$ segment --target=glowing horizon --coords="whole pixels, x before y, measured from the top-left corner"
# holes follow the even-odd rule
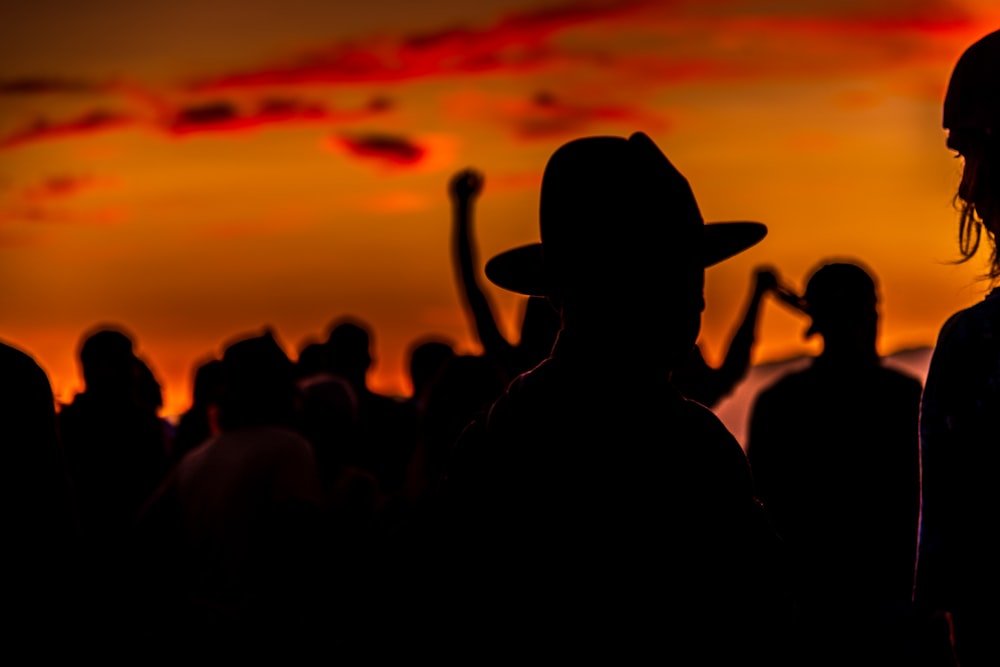
[[[292,356],[340,314],[368,320],[375,333],[374,387],[405,395],[407,346],[424,335],[446,336],[464,353],[478,350],[458,297],[450,259],[448,178],[466,165],[483,170],[487,182],[475,214],[480,266],[493,253],[537,239],[537,189],[546,158],[560,143],[585,134],[649,133],[689,179],[706,220],[759,219],[771,230],[762,244],[708,271],[702,347],[716,362],[740,316],[754,266],[771,265],[796,289],[825,257],[857,257],[878,272],[882,353],[932,344],[946,315],[982,297],[982,262],[954,265],[957,215],[952,205],[960,165],[945,147],[939,108],[951,67],[966,45],[1000,25],[1000,8],[985,0],[780,3],[671,1],[420,3],[382,1],[348,9],[318,0],[223,2],[202,6],[154,1],[133,7],[56,1],[42,9],[14,6],[0,29],[0,275],[0,338],[30,353],[45,367],[61,402],[81,388],[75,355],[82,334],[101,321],[124,325],[164,386],[167,415],[186,408],[195,365],[227,342],[270,326]],[[762,313],[755,362],[815,351],[801,317],[769,302]],[[483,279],[507,333],[515,337],[520,298],[492,287]]]

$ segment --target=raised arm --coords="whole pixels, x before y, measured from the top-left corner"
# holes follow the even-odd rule
[[[751,353],[756,340],[756,333],[761,303],[765,294],[776,289],[778,284],[776,273],[768,267],[760,267],[755,272],[754,286],[742,320],[734,333],[722,364],[719,369],[720,383],[723,395],[727,394],[745,377],[751,362]]]
[[[449,184],[449,194],[452,203],[453,219],[453,262],[462,300],[467,312],[472,318],[476,334],[485,354],[505,364],[512,352],[512,346],[502,335],[495,319],[490,302],[479,282],[476,266],[476,254],[471,236],[474,202],[482,190],[484,179],[481,173],[469,167],[454,174]]]
[[[733,391],[735,387],[746,375],[750,365],[752,351],[756,338],[756,331],[762,299],[766,292],[778,290],[778,280],[774,271],[766,267],[761,267],[756,270],[753,288],[742,319],[732,337],[722,364],[717,368],[710,367],[697,354],[693,355],[691,365],[683,378],[679,378],[688,397],[697,400],[707,406],[712,407]]]

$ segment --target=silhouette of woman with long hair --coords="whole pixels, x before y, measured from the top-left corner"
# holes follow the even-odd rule
[[[1000,664],[1000,643],[996,640],[1000,621],[1000,573],[996,552],[996,518],[1000,513],[1000,493],[997,489],[996,472],[1000,465],[1000,293],[1000,257],[996,241],[1000,232],[1000,29],[983,37],[963,51],[952,72],[943,105],[943,126],[947,133],[947,146],[965,162],[955,202],[960,206],[958,243],[961,263],[971,260],[982,247],[990,253],[986,279],[993,288],[983,300],[950,316],[939,332],[925,382],[920,419],[922,475],[920,533],[914,592],[914,599],[921,609],[950,615],[955,652],[962,667]]]

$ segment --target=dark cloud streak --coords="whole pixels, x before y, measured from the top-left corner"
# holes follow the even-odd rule
[[[357,135],[341,135],[337,137],[337,141],[352,154],[359,157],[373,159],[399,166],[411,166],[420,162],[426,155],[426,149],[404,137],[384,134],[372,133]]]
[[[132,125],[136,122],[132,116],[111,111],[103,110],[95,110],[69,120],[60,122],[50,122],[44,118],[39,118],[27,127],[0,138],[0,149],[8,149],[43,140],[88,134],[96,132],[120,128]]]
[[[269,97],[260,101],[255,108],[246,111],[228,101],[215,101],[183,108],[176,112],[167,124],[168,131],[176,135],[202,132],[235,131],[256,129],[264,126],[298,123],[345,123],[368,119],[392,109],[392,102],[385,98],[375,98],[360,109],[332,110],[319,103],[284,97]]]
[[[35,77],[24,77],[12,79],[0,79],[0,96],[29,96],[51,94],[83,94],[102,93],[107,90],[108,86],[88,81],[63,78]]]

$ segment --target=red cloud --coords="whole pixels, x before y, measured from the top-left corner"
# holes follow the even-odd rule
[[[177,112],[167,124],[167,130],[176,135],[200,132],[237,131],[254,129],[269,125],[295,123],[336,122],[350,122],[369,118],[391,108],[391,102],[384,98],[377,98],[361,109],[353,110],[332,111],[317,103],[310,103],[288,98],[269,98],[260,102],[255,109],[244,111],[228,101],[220,101],[184,108]]]
[[[326,50],[311,54],[297,61],[268,68],[235,73],[200,82],[195,88],[209,89],[306,84],[338,84],[401,81],[433,76],[470,74],[498,70],[520,70],[540,67],[561,55],[548,44],[553,36],[569,28],[625,16],[650,2],[635,0],[601,5],[575,4],[514,15],[487,28],[478,30],[459,28],[406,37],[391,43],[359,45],[355,43],[337,44]]]
[[[973,18],[942,0],[918,0],[870,6],[864,3],[801,10],[792,5],[765,13],[740,3],[708,3],[689,0],[630,0],[606,3],[576,3],[512,15],[484,28],[454,28],[396,39],[340,43],[286,62],[202,80],[193,87],[204,90],[299,85],[338,85],[398,82],[424,78],[535,70],[555,64],[597,59],[613,68],[646,68],[658,82],[754,75],[765,59],[753,59],[754,52],[776,53],[793,49],[800,43],[809,51],[809,35],[833,37],[843,56],[839,61],[828,53],[822,54],[828,67],[849,66],[852,54],[843,53],[843,39],[871,39],[857,46],[892,59],[905,44],[881,43],[885,37],[909,36],[914,49],[928,33],[952,33],[969,29]],[[690,35],[705,34],[705,52],[676,61],[676,48],[657,48],[641,56],[641,49],[630,55],[606,56],[603,41],[589,50],[568,48],[554,39],[572,29],[599,26],[602,36],[615,31],[629,20],[627,27],[641,34],[645,43],[674,44],[698,39]],[[730,38],[756,45],[750,52],[715,48]],[[795,59],[783,57],[770,70],[778,74],[786,67],[796,71]]]
[[[352,136],[340,135],[336,140],[352,154],[364,158],[373,158],[396,165],[409,166],[419,163],[426,155],[427,150],[403,137],[381,134],[367,134]]]
[[[12,148],[37,141],[59,137],[72,136],[119,128],[130,125],[135,122],[131,116],[102,110],[95,110],[77,118],[58,123],[51,123],[42,118],[37,119],[33,124],[26,128],[12,133],[4,137],[0,137],[0,149]]]
[[[272,125],[294,123],[346,123],[367,119],[392,109],[392,102],[386,98],[378,97],[359,109],[331,110],[322,105],[285,98],[266,98],[254,108],[247,111],[228,101],[219,101],[185,107],[175,111],[156,110],[157,120],[101,110],[96,110],[70,120],[54,123],[41,117],[28,126],[0,138],[0,149],[9,149],[40,141],[61,138],[137,125],[141,122],[160,128],[175,136],[196,133],[246,130]]]

